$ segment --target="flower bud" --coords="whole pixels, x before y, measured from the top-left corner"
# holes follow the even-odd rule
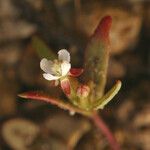
[[[90,89],[87,85],[80,85],[77,89],[77,96],[81,98],[85,98],[89,95]]]
[[[61,80],[60,84],[61,82],[61,87],[63,91],[66,95],[66,96],[70,96],[71,92],[70,82],[68,78],[66,78],[62,80]]]

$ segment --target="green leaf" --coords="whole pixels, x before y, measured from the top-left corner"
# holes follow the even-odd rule
[[[88,44],[85,53],[85,68],[84,79],[85,83],[89,83],[89,85],[91,89],[90,99],[93,100],[102,97],[104,90],[106,81],[108,64],[110,47],[109,38],[109,33],[111,26],[112,20],[110,16],[106,16],[100,21]]]
[[[57,58],[56,54],[46,45],[44,41],[43,42],[40,38],[36,37],[33,37],[32,40],[32,45],[34,49],[35,49],[37,53],[40,58],[55,59]]]
[[[104,96],[95,102],[94,106],[93,104],[95,110],[101,109],[105,108],[103,107],[108,104],[118,92],[120,89],[122,84],[121,81],[117,81],[117,82]]]
[[[17,95],[22,98],[35,100],[40,101],[46,102],[56,106],[62,109],[67,110],[71,113],[72,113],[72,112],[81,114],[86,116],[90,116],[91,114],[91,112],[90,111],[86,111],[81,109],[74,106],[69,103],[67,103],[60,99],[54,98],[50,96],[49,95],[42,92],[36,91],[30,91],[28,92],[23,93]]]

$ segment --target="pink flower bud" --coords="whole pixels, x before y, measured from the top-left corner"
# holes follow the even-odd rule
[[[70,96],[71,92],[70,84],[69,79],[65,78],[66,79],[61,80],[61,87],[64,93],[68,96]]]
[[[77,96],[79,96],[81,98],[85,98],[89,95],[90,89],[87,85],[80,85],[77,89]]]

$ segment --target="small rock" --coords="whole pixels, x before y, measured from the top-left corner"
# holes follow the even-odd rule
[[[72,148],[76,145],[79,140],[90,128],[90,123],[83,119],[81,119],[77,121],[77,118],[74,118],[64,114],[54,114],[56,115],[52,117],[47,119],[45,123],[45,127],[50,130],[50,131],[58,136],[62,137],[67,143],[68,146]],[[62,125],[59,124],[62,123]]]
[[[28,147],[28,149],[35,150],[67,150],[69,149],[66,144],[63,140],[57,137],[53,137],[49,136],[51,137],[40,137],[37,139],[36,140],[32,145]]]
[[[3,74],[2,78],[0,75],[0,90],[1,88],[0,93],[0,115],[5,114],[5,115],[8,114],[13,114],[16,110],[16,98],[18,87],[18,86],[17,82],[13,79],[8,79],[7,76],[9,75],[4,74],[4,72],[1,73],[1,70],[0,72],[2,76]]]
[[[12,148],[16,150],[25,150],[29,149],[26,147],[31,144],[36,137],[39,132],[39,127],[37,125],[30,121],[25,119],[17,118],[19,119],[12,119],[5,122],[2,126],[2,136],[5,142]]]
[[[150,104],[146,104],[148,105],[143,106],[141,110],[137,113],[133,121],[133,126],[137,128],[142,127],[150,127]]]
[[[126,122],[129,118],[132,112],[133,112],[135,108],[134,104],[135,105],[132,99],[126,99],[119,107],[119,109],[118,107],[116,114],[117,112],[117,116],[119,120],[119,121]]]
[[[1,50],[0,57],[0,61],[1,65],[3,63],[4,65],[8,65],[12,66],[17,64],[20,58],[21,54],[22,50],[21,52],[21,46],[23,45],[17,44],[8,44],[10,45],[6,45],[2,47],[0,47],[0,52]]]
[[[108,3],[107,5],[103,5],[99,2],[95,3],[89,3],[89,5],[82,6],[82,10],[83,9],[79,16],[77,18],[78,28],[88,35],[88,36],[92,35],[92,34],[96,27],[99,21],[106,15],[111,15],[113,20],[110,34],[111,48],[111,53],[116,54],[122,53],[124,51],[129,48],[134,46],[138,39],[139,33],[141,29],[142,19],[142,14],[141,16],[142,10],[141,8],[137,6],[138,10],[134,8],[135,6],[129,10],[122,7],[125,5],[119,5],[119,7],[118,7],[114,5],[115,7]],[[136,11],[133,10],[135,9]]]
[[[112,78],[122,78],[124,75],[125,77],[126,69],[123,65],[123,64],[120,63],[122,62],[119,62],[114,59],[110,59],[108,69],[108,76]]]
[[[0,15],[0,19],[4,18],[3,19],[14,17],[16,17],[18,13],[18,12],[17,8],[13,5],[12,0],[1,0],[0,3],[0,8],[1,12]]]
[[[24,21],[18,20],[20,21],[14,21],[10,19],[11,20],[6,21],[8,20],[2,22],[1,24],[0,33],[0,41],[12,40],[17,39],[22,39],[27,38],[33,34],[34,32],[35,34],[36,29],[37,28],[33,25]]]
[[[33,0],[26,0],[33,8],[37,10],[41,10],[43,7],[43,1],[41,0],[36,0],[36,2]]]
[[[150,150],[150,129],[149,129],[139,132],[134,133],[134,137],[133,135],[131,141],[137,145],[140,149],[145,150]]]

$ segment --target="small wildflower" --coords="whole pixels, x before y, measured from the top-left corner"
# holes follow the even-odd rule
[[[59,51],[58,54],[58,59],[53,60],[55,61],[48,60],[45,58],[42,59],[40,63],[40,68],[46,73],[43,73],[43,77],[47,80],[57,80],[67,75],[70,70],[71,66],[70,61],[70,55],[68,51],[64,49],[63,49]]]
[[[48,60],[45,58],[42,59],[40,63],[40,68],[46,73],[43,73],[43,77],[47,80],[51,81],[53,80],[58,81],[58,79],[62,79],[61,78],[69,75],[70,76],[76,77],[80,75],[83,71],[83,69],[79,68],[73,68],[71,69],[70,57],[70,53],[65,49],[63,49],[58,52],[58,59],[52,60],[54,61]]]

